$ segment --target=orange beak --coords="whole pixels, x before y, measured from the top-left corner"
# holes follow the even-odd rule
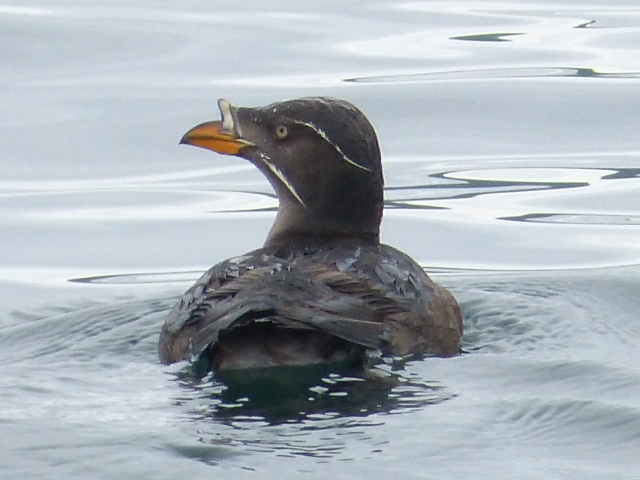
[[[252,146],[252,143],[222,131],[223,121],[212,121],[203,123],[189,130],[180,140],[180,144],[187,144],[207,149],[212,150],[218,153],[230,155],[238,155],[241,149],[246,146]]]

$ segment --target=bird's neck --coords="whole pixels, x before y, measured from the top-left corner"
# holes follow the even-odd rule
[[[355,242],[363,244],[377,245],[379,241],[379,218],[373,218],[369,221],[362,217],[355,217],[353,221],[347,221],[343,218],[337,218],[329,216],[322,216],[316,212],[290,202],[281,202],[273,225],[265,242],[265,246],[285,245],[319,245],[348,242]]]

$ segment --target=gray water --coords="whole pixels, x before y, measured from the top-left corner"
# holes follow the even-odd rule
[[[640,9],[636,1],[459,2],[179,2],[67,1],[0,5],[0,477],[70,479],[298,478],[309,472],[311,478],[640,479],[640,159]],[[383,148],[387,189],[383,240],[410,253],[458,297],[465,313],[464,354],[456,358],[413,361],[403,367],[381,366],[381,382],[328,376],[298,397],[281,390],[259,405],[212,378],[196,384],[183,377],[184,365],[160,366],[155,349],[160,326],[176,298],[210,265],[261,245],[277,206],[267,182],[244,161],[178,145],[179,137],[195,124],[218,117],[215,101],[222,96],[239,105],[257,105],[305,95],[333,95],[360,105],[377,128]]]

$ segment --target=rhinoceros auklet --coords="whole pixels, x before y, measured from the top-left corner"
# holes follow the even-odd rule
[[[380,150],[375,130],[360,110],[346,101],[322,96],[285,101],[258,108],[235,107],[222,98],[218,103],[222,120],[200,124],[185,134],[180,142],[247,159],[263,173],[278,194],[279,208],[264,247],[222,262],[211,268],[187,291],[172,310],[161,331],[158,350],[161,361],[166,364],[189,359],[205,365],[206,371],[291,365],[305,365],[349,361],[362,365],[369,350],[392,356],[419,354],[450,356],[458,354],[463,328],[461,310],[450,292],[433,282],[415,261],[403,253],[378,241],[383,208],[383,179]]]

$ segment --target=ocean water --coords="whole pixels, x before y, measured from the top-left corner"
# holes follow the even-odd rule
[[[640,7],[633,1],[292,2],[108,2],[63,0],[0,5],[0,414],[0,478],[149,478],[313,478],[640,479],[640,72]],[[156,355],[157,335],[170,307],[202,271],[221,260],[261,246],[278,206],[267,182],[245,161],[178,145],[181,134],[199,122],[219,118],[215,100],[222,96],[239,105],[257,105],[307,95],[333,95],[356,103],[376,126],[384,154],[386,201],[382,240],[409,253],[458,297],[465,315],[464,354],[452,359],[432,359],[380,366],[377,379],[326,375],[305,386],[236,390],[212,377],[198,383],[185,378],[185,365],[161,366]]]

